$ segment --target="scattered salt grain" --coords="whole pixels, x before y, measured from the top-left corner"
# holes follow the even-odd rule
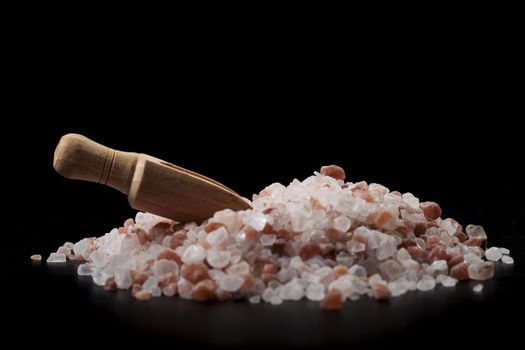
[[[497,261],[501,259],[502,258],[502,254],[498,247],[491,247],[485,251],[485,256],[487,260],[493,261]]]
[[[502,262],[505,264],[514,264],[514,259],[510,256],[506,255],[502,257]]]
[[[479,283],[475,285],[472,289],[473,291],[477,293],[481,293],[483,290],[483,285]]]
[[[34,254],[36,255],[32,255],[31,258],[32,261],[41,261],[42,257],[40,254]]]

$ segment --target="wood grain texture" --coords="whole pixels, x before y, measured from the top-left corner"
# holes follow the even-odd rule
[[[137,210],[146,211],[182,222],[194,221],[201,222],[213,215],[216,211],[227,208],[234,210],[241,210],[250,208],[249,204],[240,196],[232,190],[221,184],[211,179],[173,164],[148,155],[131,152],[118,151],[99,144],[81,135],[75,134],[68,134],[62,137],[55,151],[53,166],[57,172],[68,178],[105,184],[127,194],[130,205]]]

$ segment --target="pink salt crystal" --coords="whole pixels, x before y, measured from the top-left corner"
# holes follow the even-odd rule
[[[371,285],[371,293],[373,298],[377,300],[387,300],[391,297],[391,293],[387,286],[383,283],[375,283]]]
[[[114,277],[111,277],[107,279],[104,286],[104,290],[109,291],[116,291],[117,289],[117,285]]]
[[[433,236],[428,236],[426,240],[426,248],[427,250],[431,250],[440,243],[440,237],[436,235],[431,235]]]
[[[179,255],[173,251],[171,250],[165,250],[165,251],[161,253],[157,256],[157,260],[159,260],[163,259],[175,261],[177,264],[181,265],[182,263],[182,261]]]
[[[303,261],[306,261],[313,257],[317,255],[321,255],[321,250],[318,245],[308,243],[310,244],[306,244],[299,250],[299,255]]]
[[[460,281],[464,281],[469,279],[469,275],[468,271],[469,267],[465,262],[460,262],[462,263],[457,264],[450,269],[450,276]]]
[[[379,209],[371,213],[368,218],[368,221],[374,228],[393,229],[395,226],[395,222],[396,218],[392,214],[391,212],[383,208],[379,208]]]
[[[136,234],[141,244],[145,244],[146,242],[150,240],[149,236],[147,232],[141,228],[137,228],[136,230]]]
[[[345,178],[345,174],[344,170],[340,167],[335,165],[328,165],[330,166],[325,166],[321,167],[320,173],[325,176],[329,176],[337,180],[344,180]]]
[[[440,207],[437,203],[429,201],[425,202],[423,202],[419,204],[420,208],[422,209],[424,214],[427,219],[434,220],[438,219],[441,215],[442,211]]]
[[[134,284],[141,285],[148,279],[148,275],[145,273],[141,273],[134,270],[130,270],[130,275],[132,280]]]
[[[479,237],[471,237],[462,243],[468,246],[476,246],[480,247],[482,245],[483,241],[483,239]]]
[[[32,261],[41,261],[42,257],[40,254],[35,254],[37,255],[32,255],[31,258]]]
[[[420,236],[426,233],[427,229],[427,225],[425,223],[417,222],[419,223],[415,223],[413,231],[415,235],[419,237]]]
[[[139,301],[146,301],[150,299],[151,299],[152,295],[151,293],[145,290],[140,290],[133,296]]]
[[[215,299],[216,297],[216,285],[214,281],[209,279],[204,279],[197,283],[193,288],[191,295],[192,299],[198,301],[203,302]]]
[[[182,277],[195,284],[205,279],[209,278],[208,269],[204,264],[200,263],[191,263],[189,264],[183,264],[180,270],[180,273]]]
[[[464,257],[463,254],[457,253],[458,254],[451,255],[450,254],[449,259],[447,262],[449,268],[451,268],[464,261]]]
[[[466,241],[468,237],[467,236],[463,231],[458,231],[460,232],[456,232],[455,237],[457,237],[459,241],[460,242],[464,242]]]
[[[245,236],[246,240],[251,240],[257,237],[258,231],[253,228],[249,226],[246,226],[244,229]]]
[[[339,278],[341,276],[348,274],[348,269],[346,266],[342,265],[338,265],[333,268],[333,272],[335,279]]]
[[[357,189],[357,190],[352,191],[352,193],[354,197],[363,199],[365,202],[370,203],[374,202],[374,199],[372,195],[370,195],[370,193],[364,190]]]
[[[277,271],[278,269],[276,265],[272,264],[265,264],[263,268],[261,277],[264,282],[266,283],[276,278]]]
[[[171,239],[170,245],[171,249],[175,249],[182,245],[184,241],[187,237],[187,235],[185,231],[179,231],[175,233],[174,233]]]
[[[214,231],[220,228],[220,227],[224,227],[226,226],[222,223],[214,222],[207,224],[204,229],[206,233],[209,233]]]
[[[325,297],[320,303],[321,308],[325,310],[332,311],[338,310],[341,309],[343,300],[342,296],[340,292],[336,290],[332,290],[327,293]]]
[[[439,246],[435,246],[429,253],[428,256],[428,260],[430,263],[435,261],[438,260],[447,260],[448,256],[445,249],[443,247]]]
[[[419,258],[423,256],[424,252],[422,249],[416,246],[410,246],[406,248],[408,252],[411,256],[413,258]]]

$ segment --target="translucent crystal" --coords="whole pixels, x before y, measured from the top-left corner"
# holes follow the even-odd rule
[[[502,257],[502,262],[505,264],[514,264],[514,259],[510,256],[505,255],[505,256]]]
[[[182,257],[182,262],[187,263],[202,262],[206,257],[206,252],[205,250],[202,246],[194,244],[188,247],[185,251]]]
[[[65,254],[51,253],[47,260],[45,261],[48,263],[61,263],[66,262],[66,256]]]
[[[499,249],[500,248],[494,247],[490,247],[492,248],[487,249],[485,253],[485,256],[487,260],[493,261],[497,261],[501,259],[502,258],[502,254]]]

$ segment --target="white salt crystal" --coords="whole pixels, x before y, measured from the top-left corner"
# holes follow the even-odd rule
[[[397,259],[398,261],[403,262],[411,259],[411,256],[405,248],[402,248],[398,250],[397,255]]]
[[[469,253],[464,255],[464,260],[467,264],[471,265],[472,264],[479,264],[483,263],[483,259],[482,259],[478,256],[477,255],[472,253]]]
[[[246,225],[251,227],[257,231],[262,231],[266,225],[268,221],[266,215],[263,214],[255,211],[252,211],[252,212],[245,215],[243,219],[243,223]]]
[[[228,235],[227,230],[223,227],[221,227],[216,230],[209,233],[206,237],[207,242],[211,245],[213,246],[217,246],[224,242],[227,239]]]
[[[66,262],[66,256],[65,254],[51,253],[47,260],[45,261],[48,263],[61,263]]]
[[[333,221],[333,228],[341,232],[346,232],[350,229],[351,225],[352,224],[350,219],[343,215],[336,217]]]
[[[126,289],[131,287],[133,283],[133,281],[130,275],[130,271],[127,269],[116,269],[114,273],[114,277],[115,283],[116,283],[118,288],[122,289]]]
[[[325,288],[322,284],[316,283],[310,283],[306,289],[306,298],[312,301],[319,301],[325,298]]]
[[[147,291],[153,294],[154,290],[156,291],[155,288],[158,288],[159,278],[157,277],[151,276],[146,279],[142,286],[142,289]]]
[[[349,275],[361,278],[366,277],[367,272],[366,271],[362,266],[358,265],[353,265],[348,271],[348,275]]]
[[[495,247],[491,247],[485,251],[485,256],[487,260],[493,261],[497,261],[501,259],[502,258],[502,254],[499,249],[500,248]]]
[[[73,248],[75,255],[80,255],[84,257],[84,258],[88,257],[89,243],[88,239],[86,238],[85,238],[74,244],[74,248]]]
[[[67,256],[70,254],[70,249],[64,246],[62,246],[58,248],[56,252],[58,254],[63,254]]]
[[[277,238],[275,234],[264,234],[260,236],[260,241],[263,246],[272,246],[276,240],[276,238]]]
[[[192,244],[185,250],[181,260],[185,263],[189,263],[202,262],[206,257],[206,250],[202,247],[201,246],[196,244]]]
[[[487,235],[486,235],[485,231],[482,226],[474,225],[467,225],[466,230],[465,230],[469,238],[471,238],[478,237],[483,239],[487,239]]]
[[[194,285],[190,282],[184,278],[180,278],[178,282],[177,289],[179,294],[181,298],[186,299],[191,299],[191,296]]]
[[[399,277],[403,272],[403,268],[397,261],[393,260],[386,260],[386,261],[380,264],[379,266],[379,270],[383,276],[384,276],[390,281],[391,281]]]
[[[510,250],[506,248],[502,247],[501,247],[499,248],[498,248],[501,254],[505,255],[509,255],[510,254]]]
[[[109,256],[107,254],[100,251],[94,251],[91,255],[91,259],[95,266],[99,267],[103,267],[107,264],[109,260]]]
[[[416,287],[418,290],[422,291],[426,291],[434,289],[436,283],[434,278],[431,276],[427,275],[423,275],[423,277],[417,282]]]
[[[483,285],[479,283],[477,284],[472,288],[474,292],[479,293],[481,293],[483,289]]]
[[[377,245],[376,255],[377,259],[382,260],[386,259],[396,254],[397,250],[397,245],[395,239],[392,237],[387,235],[381,234],[380,238],[380,242],[378,246]]]
[[[108,270],[101,269],[96,269],[92,274],[92,278],[95,284],[99,285],[100,286],[104,286],[108,278],[112,277]]]
[[[468,276],[470,279],[477,280],[484,280],[492,278],[494,273],[494,263],[490,261],[485,261],[487,262],[472,264],[468,266]]]
[[[451,221],[447,220],[443,220],[442,222],[441,220],[440,226],[445,230],[446,230],[449,235],[452,236],[456,233],[456,228],[452,223]]]
[[[405,277],[401,277],[389,283],[388,282],[388,287],[391,293],[392,297],[396,297],[406,293],[409,289],[409,282]]]
[[[368,278],[369,285],[378,284],[386,284],[386,282],[382,279],[381,275],[377,274],[374,274]]]
[[[77,270],[77,274],[81,276],[91,275],[93,271],[91,265],[92,264],[86,263],[78,266]]]
[[[419,207],[419,199],[412,194],[408,192],[402,195],[402,200],[411,207],[415,209],[418,209]]]
[[[249,302],[253,304],[257,304],[261,302],[261,297],[258,295],[253,295],[255,296],[251,296],[248,300]]]
[[[347,248],[350,253],[355,254],[365,251],[366,246],[362,243],[354,240],[351,240],[347,242]]]
[[[441,280],[441,284],[445,287],[453,287],[457,284],[458,280],[452,277],[448,276],[443,276],[445,277]],[[440,277],[442,276],[444,275],[440,275]]]
[[[238,275],[232,274],[226,274],[219,279],[219,285],[222,290],[229,292],[234,292],[238,290],[244,282],[244,278]]]
[[[231,254],[229,251],[217,250],[209,250],[207,256],[207,261],[212,267],[221,269],[222,268],[226,267],[229,263],[230,262]]]
[[[292,280],[283,286],[280,292],[280,296],[282,300],[300,300],[304,295],[304,290],[302,286],[295,280]]]
[[[297,277],[297,273],[296,270],[289,268],[282,268],[277,274],[276,276],[279,281],[279,282],[284,283],[288,282],[294,278]]]
[[[161,277],[169,273],[177,274],[179,269],[177,264],[175,261],[171,260],[162,259],[157,261],[156,261],[152,267],[153,274],[157,276]]]
[[[514,259],[510,256],[506,255],[502,257],[502,262],[505,264],[514,264]]]
[[[448,273],[448,268],[447,261],[445,260],[435,260],[429,267],[429,271],[431,274],[435,276]]]

